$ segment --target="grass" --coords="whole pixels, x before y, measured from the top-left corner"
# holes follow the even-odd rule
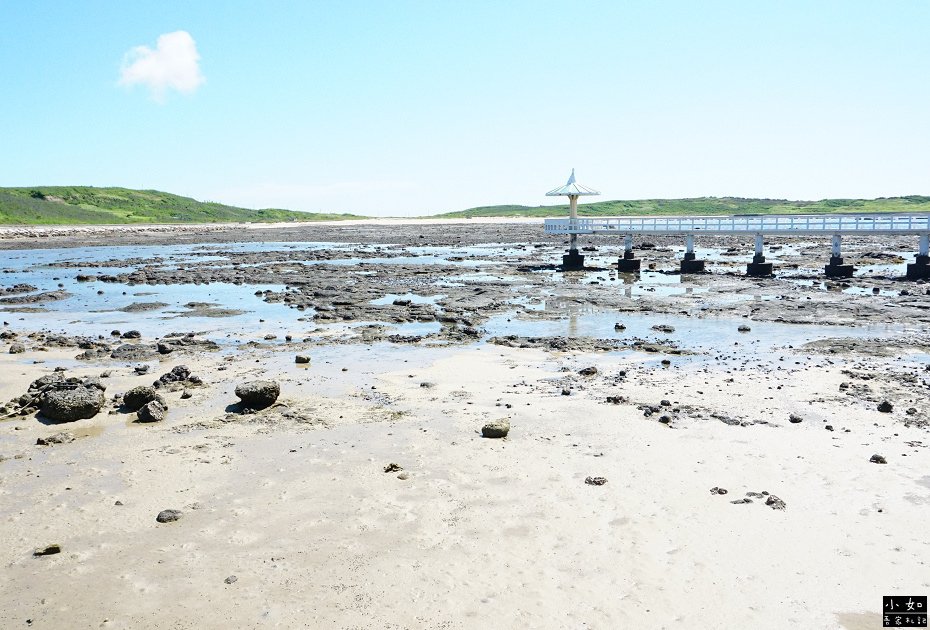
[[[360,219],[366,217],[349,214],[310,213],[278,209],[253,210],[211,202],[202,202],[189,198],[152,190],[133,190],[122,188],[103,188],[79,186],[39,186],[28,188],[0,188],[0,224],[98,224],[175,223],[262,222],[297,222]]]
[[[744,214],[815,214],[838,213],[903,213],[930,212],[930,196],[906,196],[870,200],[858,199],[831,199],[816,201],[799,201],[721,197],[708,197],[685,199],[665,199],[601,201],[579,205],[579,215],[592,217],[605,216],[739,215]],[[559,217],[568,215],[568,204],[556,206],[530,206],[508,205],[480,207],[437,215],[446,218],[495,217]]]
[[[159,191],[77,186],[41,186],[28,188],[0,188],[0,224],[90,224],[264,222],[303,222],[360,219],[367,217],[351,214],[309,213],[280,209],[253,210],[211,202],[204,202]],[[685,199],[666,199],[601,201],[579,205],[580,216],[633,216],[861,213],[901,213],[930,212],[930,196],[906,196],[868,200],[858,199],[831,199],[816,201],[799,201],[721,197],[708,197]],[[559,217],[568,215],[568,205],[543,206],[497,205],[434,215],[430,218],[511,217]]]

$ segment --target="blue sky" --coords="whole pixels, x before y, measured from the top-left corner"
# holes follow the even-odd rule
[[[717,195],[806,199],[930,194],[930,1],[842,1],[442,2],[283,2],[156,2],[0,0],[0,186],[89,185],[157,189],[236,205],[384,215],[416,215],[501,203],[544,204],[546,190],[562,184],[573,166],[580,182],[602,190],[605,199],[666,198]],[[199,59],[187,59],[188,77],[175,80],[146,65],[135,82],[120,79],[141,45],[154,52],[161,35],[188,32]],[[145,86],[154,73],[164,79],[160,93]]]

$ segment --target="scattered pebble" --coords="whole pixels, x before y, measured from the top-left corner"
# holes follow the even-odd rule
[[[775,510],[786,510],[786,504],[783,500],[778,497],[774,495],[771,495],[766,499],[765,504]]]
[[[45,446],[57,444],[61,444],[73,442],[76,439],[73,433],[67,432],[59,432],[46,437],[39,437],[36,442],[36,444]]]
[[[38,548],[33,551],[33,556],[37,557],[57,554],[61,552],[61,548],[59,544],[52,544],[44,547]]]
[[[168,509],[160,511],[155,520],[160,523],[166,523],[173,522],[179,520],[182,516],[182,512],[178,510],[174,509]]]
[[[499,419],[483,425],[481,432],[483,437],[488,438],[503,438],[508,435],[510,428],[510,423],[508,419]]]

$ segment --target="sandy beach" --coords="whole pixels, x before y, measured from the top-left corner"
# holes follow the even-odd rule
[[[824,242],[782,239],[767,244],[777,265],[775,279],[744,278],[750,245],[720,238],[701,243],[712,274],[681,277],[673,272],[683,243],[660,239],[637,251],[644,259],[642,277],[624,278],[609,269],[623,244],[591,237],[588,273],[562,274],[553,268],[565,244],[543,234],[538,222],[398,223],[385,238],[382,223],[316,226],[108,229],[2,235],[2,290],[36,299],[2,303],[0,461],[0,546],[5,577],[0,588],[0,627],[50,628],[803,628],[861,630],[881,627],[882,594],[930,591],[930,544],[925,533],[930,507],[927,285],[894,279],[912,244],[905,237],[875,246],[850,239],[848,256],[862,269],[850,282],[823,283]],[[69,422],[53,422],[21,399],[36,379],[58,375],[105,394],[99,414]],[[167,411],[161,421],[141,423],[121,394],[154,383]],[[281,391],[272,405],[256,410],[240,404],[236,386],[256,380],[276,382]],[[503,439],[482,438],[483,425],[505,418],[511,429]],[[155,520],[164,509],[181,513],[170,523]],[[36,444],[65,431],[60,443]],[[60,552],[34,556],[52,544]]]

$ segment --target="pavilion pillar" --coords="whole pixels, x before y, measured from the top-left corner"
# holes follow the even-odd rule
[[[577,246],[577,235],[574,230],[577,230],[577,209],[578,195],[569,195],[570,209],[570,220],[569,225],[571,230],[569,252],[563,256],[563,262],[562,267],[563,271],[567,271],[580,270],[584,268],[584,256],[579,254]]]
[[[841,252],[841,234],[833,234],[831,242],[831,256],[829,264],[825,266],[825,276],[833,278],[848,278],[853,276],[855,269],[853,265],[849,264],[844,264]]]
[[[747,276],[760,277],[771,276],[773,273],[773,264],[770,262],[766,262],[763,252],[763,234],[758,232],[755,236],[755,249],[752,262],[747,265]]]

